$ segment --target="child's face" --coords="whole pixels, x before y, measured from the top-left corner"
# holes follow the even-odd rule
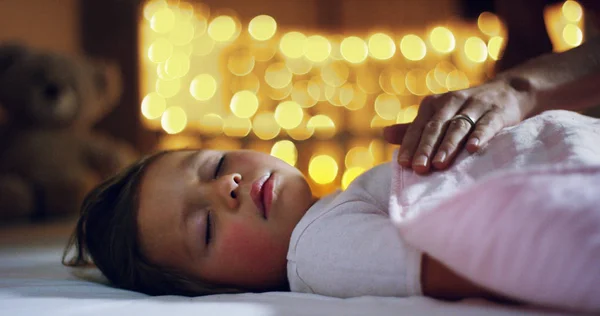
[[[230,151],[199,150],[170,152],[159,158],[149,166],[141,182],[139,201],[138,228],[143,252],[150,261],[161,266],[171,268],[209,283],[240,287],[250,290],[266,290],[278,288],[286,284],[286,257],[292,230],[314,201],[309,186],[304,177],[296,168],[268,154],[248,150]],[[263,182],[262,190],[257,190]]]

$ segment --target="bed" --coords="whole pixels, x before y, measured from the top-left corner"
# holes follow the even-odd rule
[[[466,300],[459,302],[445,302],[423,297],[399,298],[364,297],[348,299],[340,299],[308,294],[277,292],[257,294],[215,295],[200,297],[159,296],[155,297],[110,287],[96,270],[83,274],[74,274],[72,270],[61,265],[60,258],[64,245],[73,225],[72,221],[48,224],[24,224],[0,228],[0,315],[164,315],[313,315],[504,315],[567,315],[563,312],[530,307],[499,305],[482,300]]]

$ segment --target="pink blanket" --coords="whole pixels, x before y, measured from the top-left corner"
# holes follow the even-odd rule
[[[402,237],[410,244],[443,262],[449,267],[472,281],[506,296],[541,305],[586,311],[600,311],[600,120],[565,111],[549,111],[527,120],[517,126],[505,129],[477,154],[461,153],[449,170],[422,176],[398,166],[394,166],[390,204],[390,214]]]

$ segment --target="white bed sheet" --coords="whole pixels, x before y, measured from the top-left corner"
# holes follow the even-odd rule
[[[59,263],[63,247],[73,225],[69,222],[47,225],[22,225],[15,227],[0,227],[0,315],[140,315],[150,316],[155,315],[251,315],[329,315],[464,315],[565,315],[564,312],[534,308],[497,305],[483,300],[467,300],[455,303],[445,302],[423,297],[397,298],[366,297],[347,299],[339,299],[309,294],[278,292],[257,294],[215,295],[191,298],[176,296],[149,296],[134,292],[117,289],[102,283],[102,279],[97,272],[88,274],[87,280],[75,276],[70,269],[64,267]]]

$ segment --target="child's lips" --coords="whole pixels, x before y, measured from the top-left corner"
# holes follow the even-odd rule
[[[271,177],[271,174],[268,174],[261,177],[253,182],[251,187],[250,194],[251,198],[257,207],[265,218],[267,217],[267,209],[266,205],[270,205],[270,200],[264,198],[272,196],[272,185],[265,185]],[[270,189],[271,193],[264,194]]]

